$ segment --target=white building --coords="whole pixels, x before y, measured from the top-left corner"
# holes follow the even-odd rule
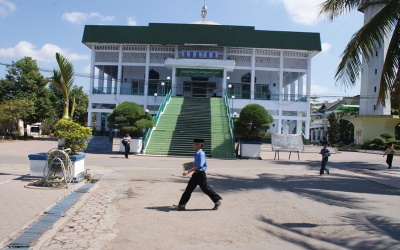
[[[82,42],[92,50],[88,116],[88,125],[100,127],[108,114],[121,102],[132,101],[149,110],[151,114],[157,111],[166,93],[171,90],[172,96],[199,97],[223,96],[228,95],[233,114],[238,114],[245,105],[252,103],[260,104],[273,116],[274,120],[269,132],[288,134],[302,134],[304,129],[304,138],[309,139],[311,76],[311,60],[321,49],[320,37],[319,33],[290,32],[257,30],[253,27],[245,26],[213,25],[204,23],[198,24],[176,24],[152,23],[147,26],[112,26],[90,25],[85,26]],[[97,115],[96,124],[93,124],[92,114]]]

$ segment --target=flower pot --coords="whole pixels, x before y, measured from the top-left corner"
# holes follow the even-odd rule
[[[38,153],[34,154],[29,154],[28,156],[30,163],[30,177],[44,177],[44,173],[43,172],[46,165],[47,158],[47,154],[45,153]],[[71,168],[72,176],[75,181],[79,179],[80,180],[85,173],[85,167],[84,162],[86,154],[82,153],[83,154],[69,156],[70,159],[72,164],[72,170]]]
[[[130,149],[130,153],[132,153],[136,154],[141,153],[142,149],[143,141],[143,137],[132,137],[131,140]],[[120,141],[119,152],[125,152],[125,147],[122,143],[122,138]]]

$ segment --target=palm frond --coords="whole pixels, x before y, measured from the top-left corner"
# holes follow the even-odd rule
[[[67,98],[69,96],[69,92],[72,87],[73,87],[74,79],[74,71],[72,63],[71,63],[63,56],[59,53],[56,53],[56,58],[62,78],[62,88],[64,93],[67,94]]]
[[[377,102],[384,105],[386,99],[388,94],[391,94],[391,98],[398,100],[400,100],[400,74],[399,70],[400,50],[400,22],[398,22],[395,28],[390,42],[388,48],[383,68],[381,77],[379,94]]]
[[[385,61],[383,65],[378,97],[377,103],[379,103],[384,106],[389,94],[392,98],[399,99],[400,97],[400,86],[399,71],[400,49],[400,25],[399,21],[400,13],[400,2],[394,1],[398,3],[392,5],[390,9],[392,13],[389,14],[396,17],[397,23],[393,23],[394,29],[386,54]]]
[[[371,18],[369,22],[362,27],[359,31],[354,34],[341,56],[342,59],[337,69],[335,77],[338,83],[346,87],[355,85],[356,81],[360,76],[362,65],[361,56],[367,64],[370,58],[379,47],[382,46],[384,39],[390,36],[393,26],[394,20],[398,19],[394,13],[393,8],[396,3],[392,3],[387,5]]]
[[[341,15],[345,13],[359,8],[360,5],[362,4],[363,0],[328,0],[318,5],[319,11],[319,16],[326,15],[332,20]]]

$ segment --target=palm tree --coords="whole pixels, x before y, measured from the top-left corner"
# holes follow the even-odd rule
[[[400,50],[400,24],[399,20],[400,14],[400,0],[394,0],[379,1],[373,0],[327,0],[320,5],[320,15],[327,14],[331,20],[348,11],[355,10],[368,4],[378,2],[387,4],[381,9],[361,28],[352,37],[341,56],[342,58],[335,75],[336,82],[347,88],[355,85],[357,80],[360,76],[362,69],[362,62],[361,57],[368,62],[374,51],[382,45],[385,38],[391,37],[389,42],[381,75],[379,93],[377,103],[385,106],[385,101],[388,96],[395,100],[400,100],[400,74],[399,70]]]
[[[69,94],[74,82],[74,71],[72,63],[71,63],[63,56],[59,53],[56,53],[56,58],[59,68],[60,69],[54,69],[53,71],[53,75],[51,78],[52,82],[56,88],[58,88],[62,94],[64,103],[64,109],[62,118],[65,119],[69,119]]]

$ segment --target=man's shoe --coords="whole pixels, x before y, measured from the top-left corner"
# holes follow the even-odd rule
[[[176,205],[172,205],[179,211],[185,211],[185,207],[184,206]]]
[[[222,204],[220,200],[216,202],[212,210],[218,210],[221,205]]]
[[[326,171],[328,175],[330,174],[329,169],[324,170]]]

